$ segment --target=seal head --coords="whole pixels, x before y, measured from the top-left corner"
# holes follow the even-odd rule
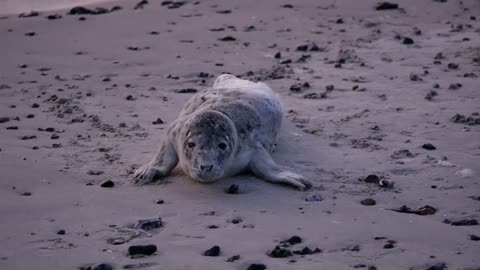
[[[198,182],[209,183],[224,177],[226,171],[230,165],[233,156],[236,149],[237,135],[234,123],[225,115],[217,111],[206,110],[193,114],[190,119],[186,121],[180,135],[182,139],[179,141],[178,150],[180,159],[180,163],[185,173]]]

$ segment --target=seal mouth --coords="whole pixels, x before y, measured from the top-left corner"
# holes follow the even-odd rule
[[[205,173],[200,170],[196,169],[192,169],[190,172],[190,177],[196,181],[202,183],[211,183],[221,178],[222,174],[220,173],[211,172]]]

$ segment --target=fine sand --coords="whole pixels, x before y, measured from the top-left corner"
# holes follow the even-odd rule
[[[101,15],[67,15],[68,9],[42,12],[36,16],[0,15],[0,269],[88,269],[93,264],[105,263],[117,269],[264,269],[320,269],[480,269],[480,114],[480,1],[403,0],[397,9],[375,10],[377,1],[342,0],[268,1],[166,1],[151,1],[135,8],[138,2],[122,1],[86,6]],[[278,163],[304,174],[315,186],[304,192],[266,182],[247,174],[204,185],[191,181],[177,168],[164,184],[134,186],[131,177],[132,169],[150,160],[185,101],[194,94],[177,90],[188,89],[203,90],[222,72],[269,84],[282,98],[286,112],[279,145],[273,156]],[[151,244],[158,248],[154,254],[138,258],[128,255],[129,246]],[[164,224],[159,228],[144,231],[132,225],[141,220],[160,218]],[[217,244],[220,248],[219,256],[204,256],[204,252]],[[299,235],[303,242],[292,245],[280,242]],[[239,185],[239,194],[227,194],[224,190],[233,184]],[[115,186],[104,187],[109,179]]]

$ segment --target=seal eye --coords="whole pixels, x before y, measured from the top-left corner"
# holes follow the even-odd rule
[[[190,142],[186,145],[190,148],[194,148],[195,147],[195,143],[191,142]]]
[[[218,146],[221,150],[225,150],[227,146],[226,144],[222,142],[223,143],[219,143]]]

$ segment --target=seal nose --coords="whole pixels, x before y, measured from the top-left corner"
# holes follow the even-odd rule
[[[212,168],[213,170],[213,165],[201,165],[200,167],[203,172],[211,172]]]

